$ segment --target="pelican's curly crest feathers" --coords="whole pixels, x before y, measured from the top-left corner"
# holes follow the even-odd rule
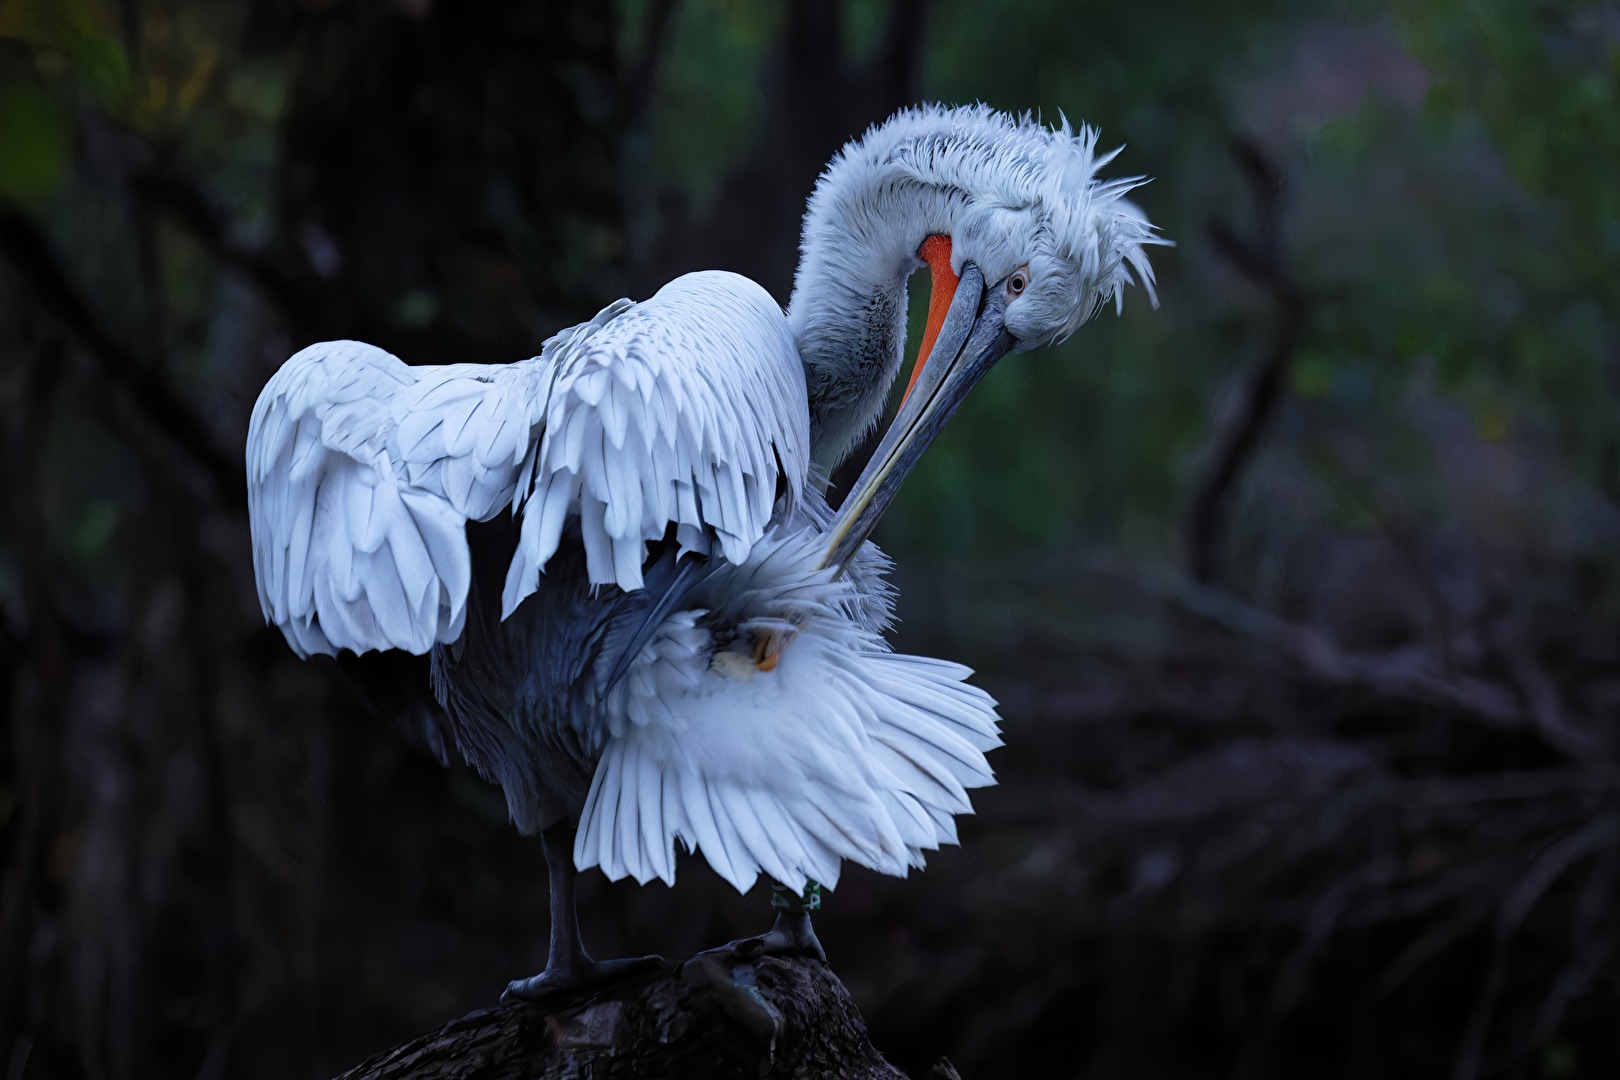
[[[954,235],[953,267],[970,258],[979,264],[987,281],[998,281],[1036,251],[1056,262],[1049,268],[1074,274],[1068,288],[1051,290],[1048,295],[1062,310],[1043,310],[1025,322],[1042,327],[1040,339],[1023,341],[1024,347],[1051,344],[1070,335],[1108,301],[1121,310],[1126,286],[1140,284],[1157,307],[1154,273],[1145,249],[1168,243],[1126,194],[1147,181],[1141,175],[1102,180],[1098,175],[1124,148],[1099,152],[1099,130],[1083,123],[1076,131],[1064,117],[1054,128],[1030,113],[1012,115],[978,104],[958,107],[925,105],[904,109],[848,144],[825,169],[810,200],[804,227],[804,250],[808,256],[822,232],[861,220],[866,228],[882,227],[870,217],[884,211],[870,204],[873,192],[913,185],[946,193],[945,220],[932,221],[926,228]]]

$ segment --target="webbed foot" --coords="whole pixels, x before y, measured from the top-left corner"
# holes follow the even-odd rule
[[[567,965],[550,965],[540,974],[510,982],[501,996],[502,1004],[518,1000],[536,1002],[574,991],[593,988],[635,975],[666,968],[667,964],[661,956],[648,956],[598,961],[586,959]]]
[[[746,960],[765,955],[788,956],[808,956],[826,963],[827,957],[812,927],[808,912],[780,911],[771,929],[761,935],[740,939],[714,949],[706,950],[696,955],[703,956],[723,954],[739,960]]]

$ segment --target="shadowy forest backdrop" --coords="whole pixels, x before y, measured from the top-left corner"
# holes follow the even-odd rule
[[[903,492],[879,537],[900,563],[900,646],[967,661],[1004,704],[1007,744],[961,842],[907,882],[851,871],[817,923],[880,1048],[913,1071],[948,1053],[966,1078],[1601,1077],[1620,1071],[1620,6],[1543,0],[1160,1],[652,0],[566,4],[447,0],[0,0],[0,1078],[320,1077],[493,998],[544,961],[546,922],[541,853],[507,826],[500,795],[428,743],[425,662],[395,656],[301,664],[259,616],[250,572],[241,452],[251,402],[280,361],[311,340],[362,337],[413,361],[510,361],[619,295],[644,296],[679,271],[718,266],[751,274],[786,302],[804,197],[840,142],[905,103],[927,98],[1082,118],[1128,148],[1116,169],[1153,176],[1139,200],[1178,247],[1157,251],[1163,310],[1136,294],[1056,351],[1008,360],[985,382]],[[767,911],[688,859],[676,889],[583,883],[586,939],[603,952],[685,954],[759,928]]]

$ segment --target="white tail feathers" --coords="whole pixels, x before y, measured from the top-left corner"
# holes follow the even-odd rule
[[[972,812],[966,790],[995,782],[983,752],[1000,744],[993,700],[964,681],[969,670],[943,661],[894,654],[846,614],[848,584],[816,568],[824,539],[808,530],[785,539],[767,535],[743,566],[723,568],[693,594],[694,608],[669,617],[606,700],[605,742],[577,832],[574,858],[581,870],[597,864],[609,878],[674,881],[674,840],[700,853],[739,892],[750,888],[761,873],[797,890],[810,879],[834,887],[844,859],[899,877],[923,863],[923,853],[955,840],[954,815]],[[738,625],[761,618],[790,620],[800,629],[767,670],[757,663],[746,635],[733,636]]]

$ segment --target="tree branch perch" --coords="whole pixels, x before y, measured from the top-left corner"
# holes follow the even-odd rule
[[[905,1080],[870,1043],[863,1020],[847,992],[828,966],[814,959],[765,957],[741,960],[717,953],[702,954],[672,969],[542,1005],[522,1003],[478,1011],[379,1054],[344,1074],[339,1080],[511,1080],[589,1076],[596,1080],[654,1076],[715,1078],[834,1077],[856,1080]]]

